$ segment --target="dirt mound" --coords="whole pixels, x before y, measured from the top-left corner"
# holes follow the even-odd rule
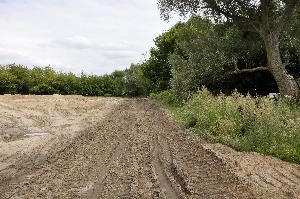
[[[16,115],[10,117],[20,121],[24,118],[28,120],[33,113],[40,114],[38,122],[27,123],[26,129],[35,128],[33,132],[46,132],[50,135],[35,136],[28,138],[15,138],[1,143],[2,147],[7,147],[7,153],[1,156],[0,181],[0,190],[2,198],[133,198],[277,198],[298,198],[300,184],[299,169],[297,165],[285,163],[273,158],[271,164],[269,158],[263,157],[253,153],[239,153],[221,145],[208,144],[191,132],[180,129],[159,106],[144,99],[131,100],[123,99],[108,99],[52,96],[54,97],[28,97],[7,101],[1,100],[1,106],[8,111],[20,110],[24,113],[18,119]],[[20,142],[23,148],[27,139],[33,140],[29,144],[34,143],[38,139],[38,144],[32,147],[20,155],[18,146],[10,143]],[[277,176],[278,183],[268,181],[270,176]],[[21,128],[15,123],[20,134],[25,133]],[[55,126],[60,126],[54,131],[49,131]],[[256,163],[261,169],[255,169]],[[4,96],[8,99],[14,96]],[[33,108],[31,113],[26,112]],[[12,145],[14,150],[9,150]]]
[[[256,189],[257,194],[264,198],[300,198],[300,166],[282,161],[272,157],[268,157],[264,156],[254,153],[238,152],[230,148],[220,144],[205,144],[203,147],[211,151],[218,157],[222,159],[234,172],[240,179],[247,183],[252,185],[254,191]]]

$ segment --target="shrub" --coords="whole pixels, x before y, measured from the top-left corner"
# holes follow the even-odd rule
[[[158,93],[151,93],[149,97],[149,98],[153,100],[158,101],[165,105],[174,106],[178,104],[175,96],[173,92],[171,91],[173,90],[165,90],[167,91],[163,91],[157,94]]]
[[[34,86],[34,87],[30,89],[30,93],[32,94],[41,95],[51,95],[56,93],[56,90],[52,87],[48,85],[44,84],[42,84],[40,85]]]
[[[0,68],[0,94],[15,94],[17,90],[15,82],[16,82],[16,77],[4,68]]]

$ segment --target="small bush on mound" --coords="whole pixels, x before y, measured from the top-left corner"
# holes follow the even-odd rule
[[[283,100],[277,102],[271,101],[265,97],[257,97],[245,96],[236,92],[229,96],[221,94],[217,96],[212,95],[207,89],[204,88],[195,94],[181,107],[172,107],[171,110],[176,119],[186,127],[194,127],[202,136],[234,147],[240,150],[255,151],[267,155],[272,155],[280,158],[284,160],[300,163],[300,106],[291,101]]]
[[[178,105],[178,103],[174,94],[172,90],[165,90],[167,91],[163,91],[157,94],[158,93],[151,93],[149,97],[149,98],[153,100],[158,101],[163,104],[166,105],[173,106]]]

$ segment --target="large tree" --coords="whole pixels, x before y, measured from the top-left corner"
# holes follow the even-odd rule
[[[289,75],[286,69],[287,63],[283,63],[280,53],[280,42],[282,33],[291,20],[295,10],[299,5],[300,0],[159,0],[158,4],[162,15],[167,20],[172,12],[178,12],[184,16],[191,13],[194,14],[199,14],[215,20],[228,21],[237,25],[242,29],[258,33],[262,39],[264,43],[268,61],[267,68],[273,75],[276,81],[282,95],[287,95],[300,99],[300,92],[299,87],[293,76]],[[260,66],[260,67],[251,69],[254,71],[257,70],[264,70],[265,68]]]

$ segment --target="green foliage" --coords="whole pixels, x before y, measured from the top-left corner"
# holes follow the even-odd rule
[[[29,69],[24,66],[12,64],[13,65],[1,66],[0,69],[0,94],[27,94],[46,95],[53,94],[72,95],[77,94],[85,96],[103,96],[107,97],[112,96],[120,97],[125,96],[147,96],[150,92],[150,80],[144,76],[142,70],[143,64],[132,64],[130,68],[123,71],[116,71],[109,75],[95,76],[97,75],[87,75],[83,73],[78,77],[72,73],[55,72],[51,67],[36,67]]]
[[[125,71],[117,71],[110,75],[97,76],[93,75],[87,75],[83,74],[79,77],[72,73],[55,72],[51,67],[36,67],[29,69],[24,66],[12,64],[13,65],[1,66],[0,69],[0,94],[34,94],[38,95],[61,94],[65,95],[80,94],[86,96],[125,96],[130,94],[125,92],[124,83]]]
[[[282,57],[285,57],[279,51],[280,43],[283,37],[284,31],[288,31],[296,27],[296,21],[300,19],[297,13],[300,3],[298,0],[282,1],[235,1],[235,2],[224,0],[191,0],[187,1],[183,0],[159,0],[159,7],[162,15],[166,20],[174,12],[180,13],[182,15],[186,16],[189,14],[199,14],[212,22],[210,23],[219,24],[230,23],[235,25],[241,30],[252,32],[256,33],[263,41],[265,53],[266,52],[268,61],[265,67],[267,67],[272,74],[277,84],[280,91],[283,95],[289,95],[300,99],[300,90],[294,78],[290,76],[284,68],[282,61]],[[219,59],[220,54],[218,50],[216,50],[216,59]],[[207,44],[213,46],[214,42]]]
[[[28,68],[18,65],[13,64],[8,67],[7,68],[8,72],[13,76],[14,76],[14,80],[13,84],[14,84],[16,89],[15,92],[17,93],[21,93],[28,94],[29,92],[30,85],[31,79],[30,72],[28,69]]]
[[[80,78],[76,77],[77,76],[71,73],[58,73],[56,77],[53,82],[50,82],[50,83],[57,93],[64,95],[67,95],[78,94],[81,88],[80,87]]]
[[[150,49],[150,57],[143,65],[142,69],[143,75],[149,79],[151,92],[159,92],[170,88],[169,84],[171,77],[171,65],[169,62],[169,56],[174,53],[178,54],[182,51],[178,47],[177,42],[180,37],[180,30],[184,25],[183,23],[179,23],[155,39],[155,48]]]
[[[102,84],[102,82],[100,78],[96,76],[92,75],[93,76],[88,76],[84,74],[82,74],[80,78],[80,91],[82,95],[87,96],[100,96],[104,95],[102,88],[100,85]]]
[[[123,71],[114,71],[110,76],[112,80],[112,86],[114,93],[113,91],[113,96],[115,96],[119,97],[124,95],[125,94],[124,85],[125,72]]]
[[[31,94],[40,95],[51,95],[56,93],[56,90],[52,87],[46,84],[40,84],[35,86],[31,88],[30,87],[30,92]]]
[[[221,94],[217,96],[212,95],[207,89],[203,88],[192,96],[182,107],[170,108],[177,119],[186,127],[195,127],[200,135],[229,145],[241,150],[251,151],[255,151],[263,154],[276,156],[284,160],[300,163],[300,105],[286,100],[282,100],[277,102],[271,101],[264,97],[258,97],[254,98],[249,96],[242,95],[236,92],[229,96]]]
[[[173,53],[170,57],[170,62],[172,65],[172,74],[171,85],[174,92],[178,99],[183,100],[187,98],[190,93],[195,91],[203,85],[208,86],[214,85],[236,70],[250,68],[254,66],[263,66],[265,61],[264,52],[262,48],[262,44],[257,35],[247,32],[242,32],[234,26],[227,24],[213,24],[211,21],[197,17],[192,17],[181,30],[181,36],[177,43],[182,52],[181,54]]]
[[[158,5],[162,18],[168,20],[174,12],[180,14],[180,16],[187,16],[191,14],[200,14],[205,17],[216,22],[220,22],[229,21],[234,23],[240,26],[241,28],[258,32],[265,29],[269,31],[274,30],[283,23],[287,22],[290,18],[289,14],[298,9],[300,4],[298,0],[282,1],[283,0],[269,1],[253,1],[249,0],[245,1],[234,1],[234,2],[226,0],[159,0]],[[285,15],[285,17],[281,16]]]
[[[127,69],[123,72],[125,73],[124,78],[124,94],[125,92],[127,96],[147,96],[150,92],[150,83],[149,79],[145,78],[144,73],[143,75],[142,69],[143,65],[135,64],[137,65],[132,64],[129,69]]]
[[[15,83],[16,81],[16,77],[7,70],[6,67],[1,67],[0,70],[0,94],[10,93],[15,94],[17,90],[16,87]]]
[[[159,93],[151,93],[149,97],[149,99],[157,101],[165,105],[171,106],[175,106],[179,104],[178,103],[174,94],[172,90],[167,90],[163,91]]]

